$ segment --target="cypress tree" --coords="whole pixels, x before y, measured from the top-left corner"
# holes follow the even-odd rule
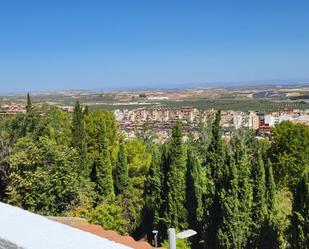
[[[198,159],[196,154],[191,146],[187,149],[187,161],[186,184],[186,207],[188,211],[188,223],[190,228],[197,231],[197,235],[191,238],[192,246],[194,248],[200,248],[201,246],[198,242],[202,240],[202,228],[201,224],[202,212],[202,197],[203,193],[202,188],[202,170],[201,165]]]
[[[29,93],[27,93],[27,97],[26,110],[27,114],[28,113],[32,110],[33,106],[32,105],[32,101]]]
[[[245,144],[243,138],[239,134],[235,134],[233,138],[232,144],[234,149],[234,158],[238,173],[238,179],[239,179],[238,183],[239,193],[238,191],[239,206],[240,220],[238,228],[241,235],[243,245],[248,243],[251,231],[251,223],[252,225],[251,212],[253,199],[252,198],[252,186],[250,182],[250,173],[251,173],[249,160],[248,157],[248,149]]]
[[[186,188],[185,181],[186,166],[185,161],[185,149],[182,140],[182,126],[178,123],[173,127],[170,147],[169,158],[169,169],[166,176],[167,198],[167,204],[164,216],[165,216],[165,222],[168,227],[173,227],[177,229],[182,229],[186,228],[187,224],[187,212],[185,208],[185,192]]]
[[[242,249],[244,244],[242,232],[239,228],[240,221],[240,217],[241,217],[239,208],[240,206],[238,195],[239,191],[238,186],[238,174],[236,166],[233,157],[229,155],[227,158],[227,167],[224,173],[224,178],[225,184],[220,191],[220,211],[222,214],[222,222],[219,226],[217,237],[217,248]]]
[[[104,201],[113,201],[115,197],[113,177],[112,167],[111,160],[111,155],[109,143],[106,133],[106,127],[105,123],[101,123],[101,125],[97,127],[98,131],[97,138],[98,151],[92,168],[91,177],[92,180],[95,184],[95,189],[97,193],[97,205]]]
[[[148,175],[145,182],[144,198],[145,202],[144,211],[144,224],[149,240],[151,240],[152,236],[152,229],[158,229],[159,224],[160,220],[160,211],[162,203],[161,193],[162,189],[162,185],[161,181],[162,177],[161,167],[160,162],[161,164],[160,152],[157,146],[152,146],[152,161],[150,166]]]
[[[303,249],[308,248],[309,242],[309,236],[308,238],[309,230],[309,196],[308,194],[309,190],[308,177],[308,173],[306,173],[297,185],[295,190],[294,195],[291,225],[291,249]]]
[[[34,112],[33,110],[34,110],[31,98],[29,93],[27,93],[26,113],[26,114],[22,119],[24,120],[21,120],[21,126],[20,135],[25,136],[26,134],[30,134],[32,135],[37,128],[37,127],[39,124],[40,117],[39,117],[38,113]]]
[[[221,116],[221,111],[218,111],[216,115],[215,119],[212,125],[212,130],[211,141],[207,152],[206,163],[209,168],[211,176],[211,178],[215,180],[220,186],[222,179],[222,178],[224,171],[226,156],[226,149],[223,143],[220,124]]]
[[[275,188],[276,188],[273,175],[272,165],[269,159],[265,166],[266,191],[265,196],[267,213],[266,214],[263,222],[260,227],[253,230],[253,239],[251,242],[251,247],[260,249],[277,248],[284,248],[283,243],[282,237],[283,231],[278,223],[274,218],[275,204]]]
[[[257,159],[257,161],[253,166],[252,172],[253,188],[253,199],[254,201],[252,214],[254,222],[259,226],[263,221],[267,213],[266,191],[265,170],[263,161],[260,155],[260,153]]]
[[[82,166],[83,168],[85,163],[84,161],[86,157],[87,150],[86,143],[86,136],[85,125],[83,117],[82,109],[80,105],[79,101],[77,101],[74,110],[73,114],[72,129],[72,143],[71,141],[72,146],[76,149],[80,157]]]
[[[160,219],[158,227],[159,233],[158,235],[161,242],[162,241],[167,238],[167,234],[166,232],[169,227],[168,226],[166,222],[166,218],[165,216],[168,205],[168,195],[169,189],[167,184],[168,174],[169,170],[170,172],[170,144],[167,142],[162,145],[160,152],[161,152],[161,161],[160,168],[162,173],[160,174],[161,180],[160,179],[161,185],[161,205],[159,211],[159,212]]]
[[[253,222],[252,227],[252,232],[251,239],[250,243],[252,248],[260,248],[261,242],[261,229],[264,223],[267,216],[267,206],[266,191],[265,170],[263,161],[259,152],[258,154],[257,161],[253,165],[252,170],[253,192],[253,197],[252,218]]]
[[[203,213],[203,222],[205,223],[204,234],[204,239],[206,248],[214,248],[218,247],[218,240],[217,236],[219,227],[222,223],[222,215],[220,205],[220,191],[223,187],[224,183],[223,176],[225,169],[226,152],[226,148],[223,143],[220,130],[220,125],[221,113],[222,112],[218,111],[212,125],[211,140],[207,153],[206,158],[206,170],[209,181],[205,190],[206,194],[203,200],[203,204],[204,208]]]
[[[117,195],[118,200],[122,206],[123,210],[124,219],[129,221],[127,226],[126,231],[131,232],[135,229],[138,224],[139,213],[137,213],[136,207],[138,200],[133,188],[131,180],[129,177],[128,168],[127,153],[125,147],[124,141],[121,141],[119,147],[116,165],[115,179],[114,184],[115,182],[115,192]]]
[[[96,199],[97,204],[99,204],[105,201],[110,202],[108,201],[113,201],[115,197],[114,188],[113,182],[112,167],[110,159],[110,155],[107,150],[105,150],[101,153],[100,153],[94,162],[92,169],[91,175],[91,179],[95,184],[95,190],[97,194],[96,196],[97,201]]]
[[[268,214],[270,214],[273,212],[275,205],[275,195],[276,187],[273,174],[272,164],[270,160],[268,160],[265,168],[266,174],[266,198]]]
[[[116,165],[115,184],[115,191],[117,195],[119,194],[123,194],[125,190],[129,187],[130,184],[128,172],[127,157],[126,151],[125,150],[125,146],[123,142],[121,142],[119,146],[118,154],[117,159]]]

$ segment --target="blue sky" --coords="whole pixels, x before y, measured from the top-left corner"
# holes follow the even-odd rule
[[[98,88],[165,87],[198,85],[205,86],[218,82],[227,84],[260,80],[269,81],[277,80],[288,81],[309,80],[309,0],[303,0],[206,0],[202,1],[192,0],[145,0],[141,1],[129,0],[82,0],[0,0],[0,92],[80,88]]]

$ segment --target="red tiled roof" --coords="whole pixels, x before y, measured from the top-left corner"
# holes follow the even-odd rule
[[[96,235],[110,240],[130,247],[136,249],[151,249],[153,248],[148,242],[144,241],[136,241],[130,236],[123,236],[119,234],[115,231],[105,230],[99,225],[96,225],[88,223],[85,219],[76,218],[64,217],[47,217],[51,219],[70,226]],[[161,247],[157,249],[166,249]]]

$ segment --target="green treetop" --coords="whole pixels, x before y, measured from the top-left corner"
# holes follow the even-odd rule
[[[221,189],[218,189],[220,202],[219,209],[217,212],[221,213],[222,216],[220,222],[218,225],[217,240],[214,245],[218,248],[235,249],[239,249],[244,248],[247,238],[243,236],[245,235],[242,230],[242,226],[239,196],[238,175],[238,171],[234,159],[232,155],[228,155],[226,162],[226,169],[224,172],[224,185],[222,185]],[[208,248],[212,248],[211,246]]]
[[[193,248],[198,248],[202,245],[198,242],[202,240],[202,228],[201,223],[203,210],[202,209],[203,184],[203,174],[200,161],[197,157],[197,154],[190,145],[187,151],[187,160],[186,183],[186,207],[188,211],[188,221],[190,229],[197,231],[197,236],[195,236],[191,239]]]
[[[267,213],[266,192],[266,188],[265,171],[264,164],[262,159],[261,156],[258,156],[256,163],[254,163],[252,171],[253,191],[253,198],[254,202],[253,209],[253,219],[255,223],[261,225],[261,224],[264,220],[265,216]]]
[[[293,208],[292,221],[291,228],[291,248],[296,249],[303,249],[308,248],[309,242],[309,236],[308,238],[309,230],[309,191],[308,174],[306,173],[297,185],[294,195]]]
[[[120,141],[116,165],[115,180],[115,190],[117,197],[121,204],[123,209],[124,214],[124,219],[128,221],[127,231],[132,232],[138,225],[140,221],[139,218],[138,208],[135,207],[138,205],[138,197],[134,188],[133,188],[131,179],[129,177],[128,166],[127,151],[125,145],[123,141]]]
[[[309,128],[303,124],[294,124],[288,121],[284,121],[277,125],[275,127],[272,131],[274,138],[271,148],[271,153],[276,182],[279,186],[288,187],[292,190],[295,188],[296,184],[308,166],[309,164]]]
[[[72,129],[72,146],[76,149],[80,156],[82,160],[84,160],[86,156],[87,149],[86,148],[86,136],[85,125],[83,117],[82,107],[80,105],[79,101],[77,101],[74,110],[73,114]]]
[[[160,210],[162,203],[161,193],[162,189],[162,185],[161,181],[162,177],[161,166],[161,157],[160,152],[157,146],[153,146],[152,151],[152,159],[148,175],[145,182],[144,195],[145,204],[144,211],[144,223],[147,234],[150,239],[152,236],[152,229],[158,229],[160,218]]]
[[[112,167],[110,159],[110,155],[107,150],[103,150],[98,156],[94,163],[92,167],[91,178],[91,179],[95,184],[95,188],[97,196],[97,203],[108,202],[109,202],[115,199],[114,187],[112,171]]]
[[[32,105],[32,101],[29,93],[27,93],[27,97],[26,110],[27,114],[28,113],[32,110],[33,106]]]
[[[259,246],[261,243],[260,238],[261,240],[261,227],[262,227],[267,215],[267,208],[266,189],[265,170],[263,161],[259,152],[252,169],[253,194],[252,220],[253,222],[251,239],[250,243],[252,248],[260,248]]]
[[[221,112],[219,110],[212,125],[211,141],[207,151],[206,160],[206,164],[209,170],[210,170],[211,178],[218,182],[218,184],[221,180],[224,171],[225,163],[226,150],[225,150],[220,129]]]
[[[127,156],[125,148],[124,142],[121,142],[119,146],[117,161],[116,165],[115,184],[115,190],[117,194],[123,194],[124,192],[128,187],[130,182],[128,173]]]
[[[239,194],[238,192],[239,200],[239,208],[241,216],[239,225],[239,229],[242,233],[243,242],[247,241],[251,233],[250,228],[252,223],[251,216],[251,211],[253,203],[252,190],[252,185],[250,179],[251,167],[248,156],[248,149],[246,145],[242,136],[235,134],[234,139],[233,137],[232,143],[234,155],[235,164],[237,168],[239,181],[238,182]]]
[[[270,160],[268,160],[265,168],[266,174],[266,191],[267,205],[268,213],[271,213],[274,209],[275,205],[275,201],[276,187],[274,179],[272,165]]]
[[[224,185],[223,178],[225,170],[226,148],[223,143],[220,128],[221,113],[219,110],[212,124],[211,141],[206,153],[206,169],[208,181],[207,186],[205,186],[205,190],[206,196],[204,199],[203,212],[203,220],[205,224],[204,229],[204,237],[206,248],[211,248],[218,244],[217,235],[219,227],[222,221],[222,216],[220,206],[220,191]]]
[[[186,168],[185,157],[185,149],[182,140],[182,126],[178,123],[173,127],[170,147],[169,160],[169,164],[168,171],[166,176],[167,198],[167,206],[165,211],[166,225],[169,227],[174,227],[180,229],[186,228],[187,224],[187,211],[185,208],[185,192],[186,188],[185,179]]]

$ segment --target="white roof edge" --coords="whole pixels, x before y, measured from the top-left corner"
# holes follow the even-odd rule
[[[0,249],[4,248],[15,249],[86,249],[132,249],[132,248],[112,241],[84,231],[50,220],[45,217],[38,215],[10,205],[6,204],[0,202]],[[8,247],[3,247],[5,242]]]

